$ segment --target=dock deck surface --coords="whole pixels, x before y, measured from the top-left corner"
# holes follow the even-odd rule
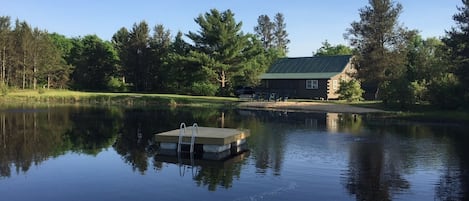
[[[232,143],[246,138],[249,136],[249,132],[236,129],[224,128],[200,127],[198,127],[198,132],[195,138],[195,144],[214,145],[224,145]],[[162,143],[177,143],[179,138],[180,128],[175,130],[169,131],[161,133],[155,135],[155,141]],[[182,141],[186,142],[190,141],[192,133],[192,128],[188,127]]]

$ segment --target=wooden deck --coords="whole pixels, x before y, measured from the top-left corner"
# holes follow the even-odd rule
[[[246,138],[249,136],[249,132],[236,129],[222,128],[203,127],[199,127],[197,136],[195,138],[195,144],[214,145],[224,145],[233,143]],[[161,133],[155,135],[156,142],[165,143],[178,143],[180,128],[175,130],[169,131]],[[184,137],[183,136],[183,141],[186,142],[190,141],[191,135],[191,127],[186,128],[186,133]]]

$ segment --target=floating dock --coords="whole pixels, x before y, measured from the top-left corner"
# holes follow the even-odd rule
[[[192,146],[203,146],[203,152],[216,153],[220,153],[230,149],[233,147],[238,147],[246,142],[246,138],[250,135],[248,130],[244,130],[225,128],[201,127],[197,127],[187,128],[188,132],[189,131],[195,132],[193,129],[197,129],[196,135],[192,136],[188,134],[185,134],[186,129],[181,127],[182,128],[174,130],[161,133],[155,135],[155,141],[160,144],[160,149],[169,150],[181,150],[180,146],[184,145],[193,144]],[[179,139],[181,135],[182,143]]]

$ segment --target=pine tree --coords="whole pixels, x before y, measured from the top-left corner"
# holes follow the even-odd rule
[[[170,50],[171,40],[171,35],[169,30],[165,30],[164,25],[158,25],[154,27],[154,32],[152,37],[151,37],[149,42],[151,51],[151,55],[149,59],[151,59],[151,70],[150,68],[152,86],[150,90],[154,90],[162,92],[167,89],[168,78],[169,66],[167,65],[168,55]]]
[[[369,0],[370,5],[360,9],[360,22],[353,22],[345,35],[349,40],[356,53],[354,62],[357,69],[357,77],[362,80],[365,93],[370,94],[374,93],[374,99],[378,98],[380,86],[386,83],[392,82],[401,77],[405,70],[406,57],[403,51],[407,45],[408,38],[412,34],[399,25],[398,18],[403,8],[401,4],[388,0]]]
[[[274,33],[273,33],[275,25],[270,19],[268,15],[262,15],[258,17],[258,24],[254,29],[255,32],[262,42],[264,49],[269,49],[273,47],[274,47]]]
[[[255,35],[262,41],[262,45],[266,52],[273,53],[276,55],[274,59],[278,57],[285,57],[288,51],[288,47],[287,47],[290,42],[288,38],[288,34],[286,31],[286,24],[284,21],[284,17],[282,13],[277,13],[274,17],[274,22],[266,15],[262,15],[258,17],[258,25],[254,27]]]
[[[226,87],[231,78],[232,74],[239,70],[240,64],[245,58],[243,57],[242,52],[248,42],[248,38],[241,31],[242,22],[237,23],[234,18],[234,14],[229,10],[220,13],[217,9],[213,9],[203,15],[201,15],[195,19],[195,22],[199,24],[201,29],[198,33],[190,32],[186,35],[194,42],[194,47],[196,51],[192,52],[191,56],[197,59],[202,65],[208,76],[217,81],[222,89]]]
[[[458,8],[459,13],[455,14],[453,18],[457,25],[458,26],[454,27],[449,31],[447,31],[447,37],[442,40],[449,48],[450,59],[455,67],[455,73],[462,85],[461,87],[463,90],[464,98],[466,103],[469,102],[469,0],[462,0],[463,6]]]
[[[277,13],[274,18],[274,39],[274,43],[276,47],[281,53],[284,57],[288,52],[288,47],[287,45],[291,42],[288,38],[288,34],[286,30],[286,25],[284,17],[282,13]]]
[[[10,65],[8,60],[10,60],[7,58],[10,58],[12,53],[10,52],[11,48],[11,40],[12,42],[11,35],[11,21],[10,17],[6,16],[0,16],[0,67],[1,65],[0,74],[0,78],[1,84],[8,85],[7,78],[7,66]]]

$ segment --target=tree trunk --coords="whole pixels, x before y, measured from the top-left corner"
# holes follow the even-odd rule
[[[219,78],[216,79],[221,83],[221,87],[224,88],[225,88],[227,80],[226,77],[225,71],[223,69],[219,75]]]
[[[376,89],[374,96],[374,100],[378,100],[379,94],[379,85]]]
[[[37,72],[37,65],[36,58],[34,58],[33,67],[33,89],[36,90],[37,86],[37,76],[36,78],[37,74],[36,76]]]
[[[5,78],[6,74],[6,65],[5,67],[6,61],[6,46],[3,47],[2,58],[1,56],[2,62],[1,78],[2,83],[6,84]]]
[[[51,79],[50,75],[48,73],[47,80],[47,89],[50,89]]]
[[[25,52],[23,52],[23,73],[22,77],[23,75],[22,80],[22,88],[24,91],[26,84],[26,59]]]

